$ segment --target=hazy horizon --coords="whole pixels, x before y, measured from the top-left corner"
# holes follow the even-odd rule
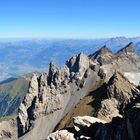
[[[108,37],[91,37],[93,38],[88,37],[90,38],[86,37],[81,38],[83,37],[79,38],[81,37],[72,37],[74,38],[70,37],[0,37],[0,41],[4,41],[11,40],[11,41],[16,40],[14,41],[22,40],[20,41],[25,40],[97,40],[100,39],[98,40],[103,39],[120,38],[140,38],[140,36],[112,36]]]

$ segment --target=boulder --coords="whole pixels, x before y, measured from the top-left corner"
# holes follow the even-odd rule
[[[49,135],[46,140],[77,140],[74,138],[74,134],[71,133],[66,130],[59,130],[61,131],[57,131]]]

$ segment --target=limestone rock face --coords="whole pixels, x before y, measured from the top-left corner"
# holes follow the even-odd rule
[[[107,78],[106,80],[108,81],[109,79],[113,74],[116,70],[117,70],[124,73],[126,72],[133,73],[140,72],[140,58],[136,53],[134,44],[132,42],[130,43],[116,53],[115,54],[110,51],[106,46],[103,47],[98,51],[90,55],[89,58],[93,60],[95,62],[99,63],[102,68],[103,68]]]
[[[112,62],[114,57],[113,52],[112,54],[111,50],[108,49],[107,46],[103,46],[100,50],[89,56],[90,58],[91,59],[96,61],[101,65],[107,64]]]
[[[104,118],[105,120],[109,120],[113,118],[119,116],[120,118],[123,113],[123,111],[127,105],[128,104],[134,100],[139,95],[139,91],[137,90],[135,86],[134,86],[129,82],[127,78],[126,78],[119,72],[115,72],[113,76],[110,79],[107,85],[107,91],[105,99],[104,98],[101,102],[100,108],[98,113],[98,117],[100,118]]]
[[[104,123],[102,124],[106,123],[106,121],[98,119],[98,118],[87,116],[81,116],[83,117],[78,116],[73,118],[74,120],[73,121],[75,130],[78,131],[80,131],[81,128],[86,127],[90,127],[91,125],[92,124],[97,122],[100,123]]]
[[[78,102],[88,93],[89,93],[92,87],[105,78],[104,70],[99,68],[101,67],[96,64],[97,63],[92,63],[88,56],[87,56],[82,53],[81,53],[77,56],[73,57],[68,61],[67,61],[65,66],[62,68],[58,69],[55,65],[54,63],[50,63],[50,66],[48,74],[47,73],[43,73],[39,76],[33,75],[29,88],[29,92],[26,96],[19,109],[18,119],[18,133],[22,140],[23,139],[29,140],[32,139],[36,140],[41,139],[45,139],[49,133],[51,133],[55,127],[59,122],[71,109],[75,107]],[[39,132],[40,132],[39,128],[45,128],[41,131],[40,135],[34,135]],[[93,66],[96,69],[92,69]]]
[[[136,53],[134,46],[134,45],[131,41],[127,46],[123,48],[116,53],[118,56],[123,55],[127,55],[132,56],[130,55],[135,55]]]
[[[30,84],[29,89],[29,91],[21,104],[19,108],[19,111],[18,120],[20,123],[21,124],[17,127],[20,129],[18,129],[21,134],[23,134],[27,131],[30,126],[29,117],[30,117],[34,114],[31,113],[34,113],[29,111],[33,108],[32,104],[34,104],[32,103],[36,101],[36,97],[38,93],[38,85],[37,78],[35,74],[33,74]],[[29,114],[30,112],[30,116]]]
[[[65,66],[61,68],[57,68],[54,62],[50,63],[50,67],[48,73],[43,73],[40,75],[33,75],[29,87],[29,91],[20,106],[17,121],[18,119],[18,132],[20,140],[26,140],[35,139],[33,140],[43,139],[47,138],[48,140],[75,139],[81,140],[84,139],[107,140],[122,140],[130,138],[130,140],[137,140],[137,137],[139,137],[139,126],[137,125],[139,122],[139,117],[137,118],[130,113],[135,114],[139,116],[139,101],[140,91],[134,86],[136,85],[130,83],[127,78],[123,76],[122,72],[138,72],[140,69],[140,58],[135,53],[132,42],[124,48],[114,54],[105,46],[95,53],[89,56],[89,57],[81,53],[67,61]],[[92,110],[88,105],[89,110],[98,118],[86,116],[74,118],[74,126],[70,132],[64,130],[58,131],[50,135],[56,127],[56,126],[66,115],[66,121],[70,122],[69,121],[66,114],[69,114],[68,118],[71,121],[73,114],[70,113],[75,109],[77,104],[85,97],[85,102],[92,106]],[[92,95],[91,91],[96,94]],[[64,121],[64,125],[68,123]],[[89,98],[91,102],[87,101]],[[99,95],[95,93],[96,91]],[[93,98],[88,96],[93,96]],[[75,111],[77,115],[78,112]],[[103,94],[99,92],[103,92]]]
[[[87,127],[86,125],[84,126],[80,124],[79,125],[80,130],[75,132],[74,135],[75,133],[76,138],[81,140],[83,139],[80,139],[82,135],[85,138],[87,138],[91,140],[109,140],[107,139],[112,140],[121,140],[128,139],[128,135],[124,132],[123,119],[119,118],[114,118],[111,122],[107,123],[101,123],[104,121],[100,120],[99,120],[90,124],[91,125]],[[95,119],[97,118],[92,118]]]
[[[73,57],[65,64],[70,68],[70,72],[73,74],[75,73],[76,74],[71,76],[75,76],[75,78],[77,78],[81,79],[83,76],[85,72],[89,67],[89,64],[90,62],[88,57],[82,53],[80,53],[77,57]]]
[[[77,140],[74,138],[74,134],[71,133],[66,130],[59,130],[61,131],[57,131],[54,133],[50,134],[46,140]]]
[[[115,54],[115,59],[113,63],[115,66],[116,64],[116,68],[122,70],[124,72],[139,72],[140,70],[140,58],[136,53],[135,48],[133,43],[129,43],[128,45],[119,51]]]

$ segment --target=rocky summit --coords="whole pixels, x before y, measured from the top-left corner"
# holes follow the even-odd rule
[[[97,116],[102,119],[108,121],[112,120],[113,118],[118,116],[121,117],[123,116],[124,110],[128,104],[132,102],[139,96],[139,92],[137,88],[128,81],[121,73],[117,72],[115,72],[107,84],[106,89],[106,94],[102,100],[100,104],[100,106],[97,114],[98,114]]]
[[[135,84],[140,82],[140,57],[136,53],[134,44],[131,42],[123,48],[118,51],[119,52],[114,53],[105,46],[88,56],[82,53],[72,57],[67,61],[63,67],[58,68],[54,62],[51,61],[48,72],[43,72],[40,74],[33,73],[29,83],[29,86],[26,94],[18,109],[18,114],[16,118],[17,122],[15,124],[13,129],[11,125],[12,119],[5,123],[9,128],[2,127],[4,123],[0,123],[1,127],[0,133],[2,138],[16,139],[17,135],[19,140],[139,140],[140,134],[140,86]],[[17,134],[14,133],[13,130],[17,130]],[[136,81],[134,77],[137,77]]]
[[[34,74],[31,79],[28,92],[20,106],[17,119],[18,127],[18,135],[20,140],[29,140],[33,139],[36,140],[40,139],[41,140],[45,139],[50,140],[68,140],[81,139],[109,140],[107,139],[116,140],[121,140],[128,139],[137,140],[139,136],[139,125],[135,122],[139,122],[139,119],[134,118],[139,114],[139,103],[140,91],[128,78],[124,76],[125,71],[130,73],[139,72],[140,68],[140,57],[135,52],[133,43],[129,43],[128,45],[120,50],[115,54],[109,50],[105,45],[98,51],[88,56],[82,53],[71,58],[66,62],[65,66],[58,69],[54,62],[51,62],[48,73],[43,73],[39,76]],[[136,115],[131,116],[132,112]],[[56,132],[52,133],[55,129]]]
[[[63,68],[59,69],[53,64],[55,63],[51,63],[50,66],[48,74],[47,73],[43,73],[38,77],[35,75],[32,77],[29,88],[29,91],[23,101],[19,108],[18,121],[18,132],[19,136],[24,136],[20,138],[22,139],[32,139],[36,140],[41,139],[45,139],[47,135],[53,131],[55,127],[64,116],[72,109],[77,105],[80,100],[81,99],[88,94],[95,84],[99,83],[99,82],[105,78],[105,75],[103,71],[98,65],[93,63],[87,56],[82,53],[81,53],[77,56],[73,57],[68,61],[67,61],[65,66]],[[40,131],[41,130],[41,135],[35,135],[36,133]]]
[[[91,55],[89,55],[90,59],[97,62],[101,65],[111,63],[114,57],[114,56],[111,50],[106,47],[108,46],[103,46],[103,47]]]

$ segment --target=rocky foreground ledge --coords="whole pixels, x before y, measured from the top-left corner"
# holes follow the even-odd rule
[[[132,42],[125,47],[119,51],[115,55],[105,46],[98,51],[94,53],[89,56],[87,56],[82,53],[78,55],[73,57],[67,62],[63,68],[57,68],[54,63],[50,63],[49,73],[43,73],[39,76],[33,74],[30,84],[28,92],[19,108],[19,111],[17,119],[18,125],[18,133],[19,139],[24,140],[45,140],[43,139],[52,140],[72,140],[76,139],[80,140],[84,139],[107,140],[122,140],[127,139],[134,140],[138,140],[139,134],[139,104],[140,100],[139,95],[139,91],[133,83],[123,76],[123,72],[140,72],[140,58],[135,52],[134,47]],[[100,96],[96,97],[93,93],[92,98],[93,102],[91,101],[88,105],[92,105],[92,114],[89,110],[87,115],[91,114],[95,117],[77,117],[72,114],[76,114],[77,115],[81,113],[75,113],[76,107],[78,103],[82,102],[81,107],[87,103],[83,99],[87,97],[87,100],[90,92],[96,92],[98,88],[102,88],[103,90],[99,92]],[[62,130],[58,130],[54,133],[52,133],[55,128],[60,124],[67,115],[71,118],[74,116],[74,121],[69,123],[67,119],[63,122],[63,126]],[[80,105],[78,108],[81,110]],[[84,107],[83,109],[83,115],[84,113]]]

